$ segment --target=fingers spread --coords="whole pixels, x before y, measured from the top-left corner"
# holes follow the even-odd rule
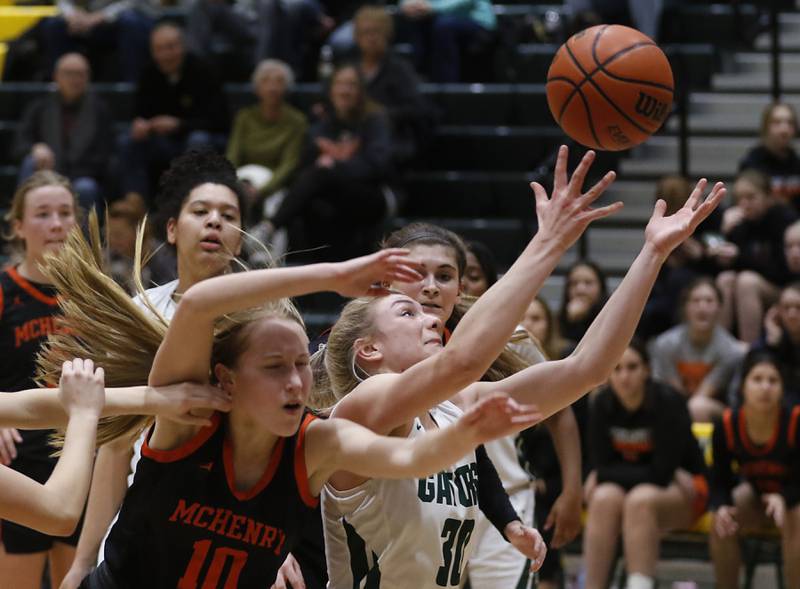
[[[589,150],[584,155],[569,181],[569,188],[570,192],[576,195],[579,195],[585,182],[586,176],[595,158],[595,151]]]
[[[613,171],[609,171],[604,177],[590,188],[582,197],[582,201],[587,205],[593,202],[604,193],[607,188],[613,183],[616,177],[616,173]]]
[[[568,149],[566,145],[561,145],[558,152],[554,173],[554,178],[553,193],[556,194],[562,189],[566,187],[568,183],[567,174]]]

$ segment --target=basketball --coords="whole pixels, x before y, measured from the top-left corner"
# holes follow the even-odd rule
[[[559,48],[548,70],[546,89],[548,103],[551,113],[564,132],[578,142],[593,149],[613,151],[628,149],[641,143],[658,130],[670,112],[674,87],[672,71],[668,59],[660,48],[648,37],[635,29],[618,25],[598,25],[575,34]]]

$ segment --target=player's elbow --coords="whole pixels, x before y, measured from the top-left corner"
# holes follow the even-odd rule
[[[64,537],[69,537],[75,532],[81,515],[80,511],[66,509],[68,510],[61,510],[52,514],[48,519],[41,531],[51,536]]]

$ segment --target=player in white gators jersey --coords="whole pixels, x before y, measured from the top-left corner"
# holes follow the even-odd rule
[[[567,150],[562,147],[557,161],[553,194],[550,199],[541,186],[533,184],[537,203],[538,233],[506,274],[464,315],[444,348],[439,318],[408,295],[394,294],[374,300],[359,299],[347,304],[332,331],[323,354],[333,392],[339,399],[332,416],[348,418],[379,433],[406,438],[420,426],[433,429],[448,411],[457,412],[446,401],[454,397],[467,407],[493,390],[504,391],[519,400],[536,403],[544,416],[552,415],[601,382],[613,368],[630,339],[655,278],[666,257],[720,201],[725,191],[717,184],[709,198],[700,205],[705,182],[700,183],[680,212],[664,218],[664,203],[660,201],[647,228],[644,247],[625,278],[572,356],[562,361],[541,363],[494,383],[478,382],[503,350],[528,305],[561,256],[592,220],[611,213],[617,206],[591,210],[590,205],[614,179],[611,173],[583,195],[582,185],[594,154],[589,152],[568,182],[566,170]],[[454,510],[461,481],[466,480],[466,463],[459,462],[432,478],[392,488],[340,470],[324,485],[324,515],[330,588],[378,587],[382,589],[454,587],[460,583],[464,562],[471,556],[471,512]],[[516,541],[520,523],[512,522],[504,531],[511,542]],[[537,550],[531,555],[538,560],[543,552]],[[394,555],[414,555],[407,560]]]
[[[472,552],[475,537],[473,533],[480,511],[478,503],[478,469],[474,451],[449,468],[425,479],[388,480],[370,479],[351,489],[338,491],[328,484],[322,497],[322,503],[330,587],[388,588],[393,587],[459,587],[465,558]],[[454,404],[444,402],[429,410],[427,419],[415,419],[408,436],[415,437],[435,423],[439,428],[455,422],[462,413]]]

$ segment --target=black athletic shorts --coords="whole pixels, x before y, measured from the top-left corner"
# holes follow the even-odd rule
[[[3,519],[0,528],[0,536],[6,552],[10,554],[31,554],[49,551],[55,542],[60,542],[72,546],[77,546],[83,521],[83,517],[70,537],[61,537],[51,536]],[[54,466],[46,462],[18,459],[12,465],[13,469],[42,484],[46,482],[52,473]]]

